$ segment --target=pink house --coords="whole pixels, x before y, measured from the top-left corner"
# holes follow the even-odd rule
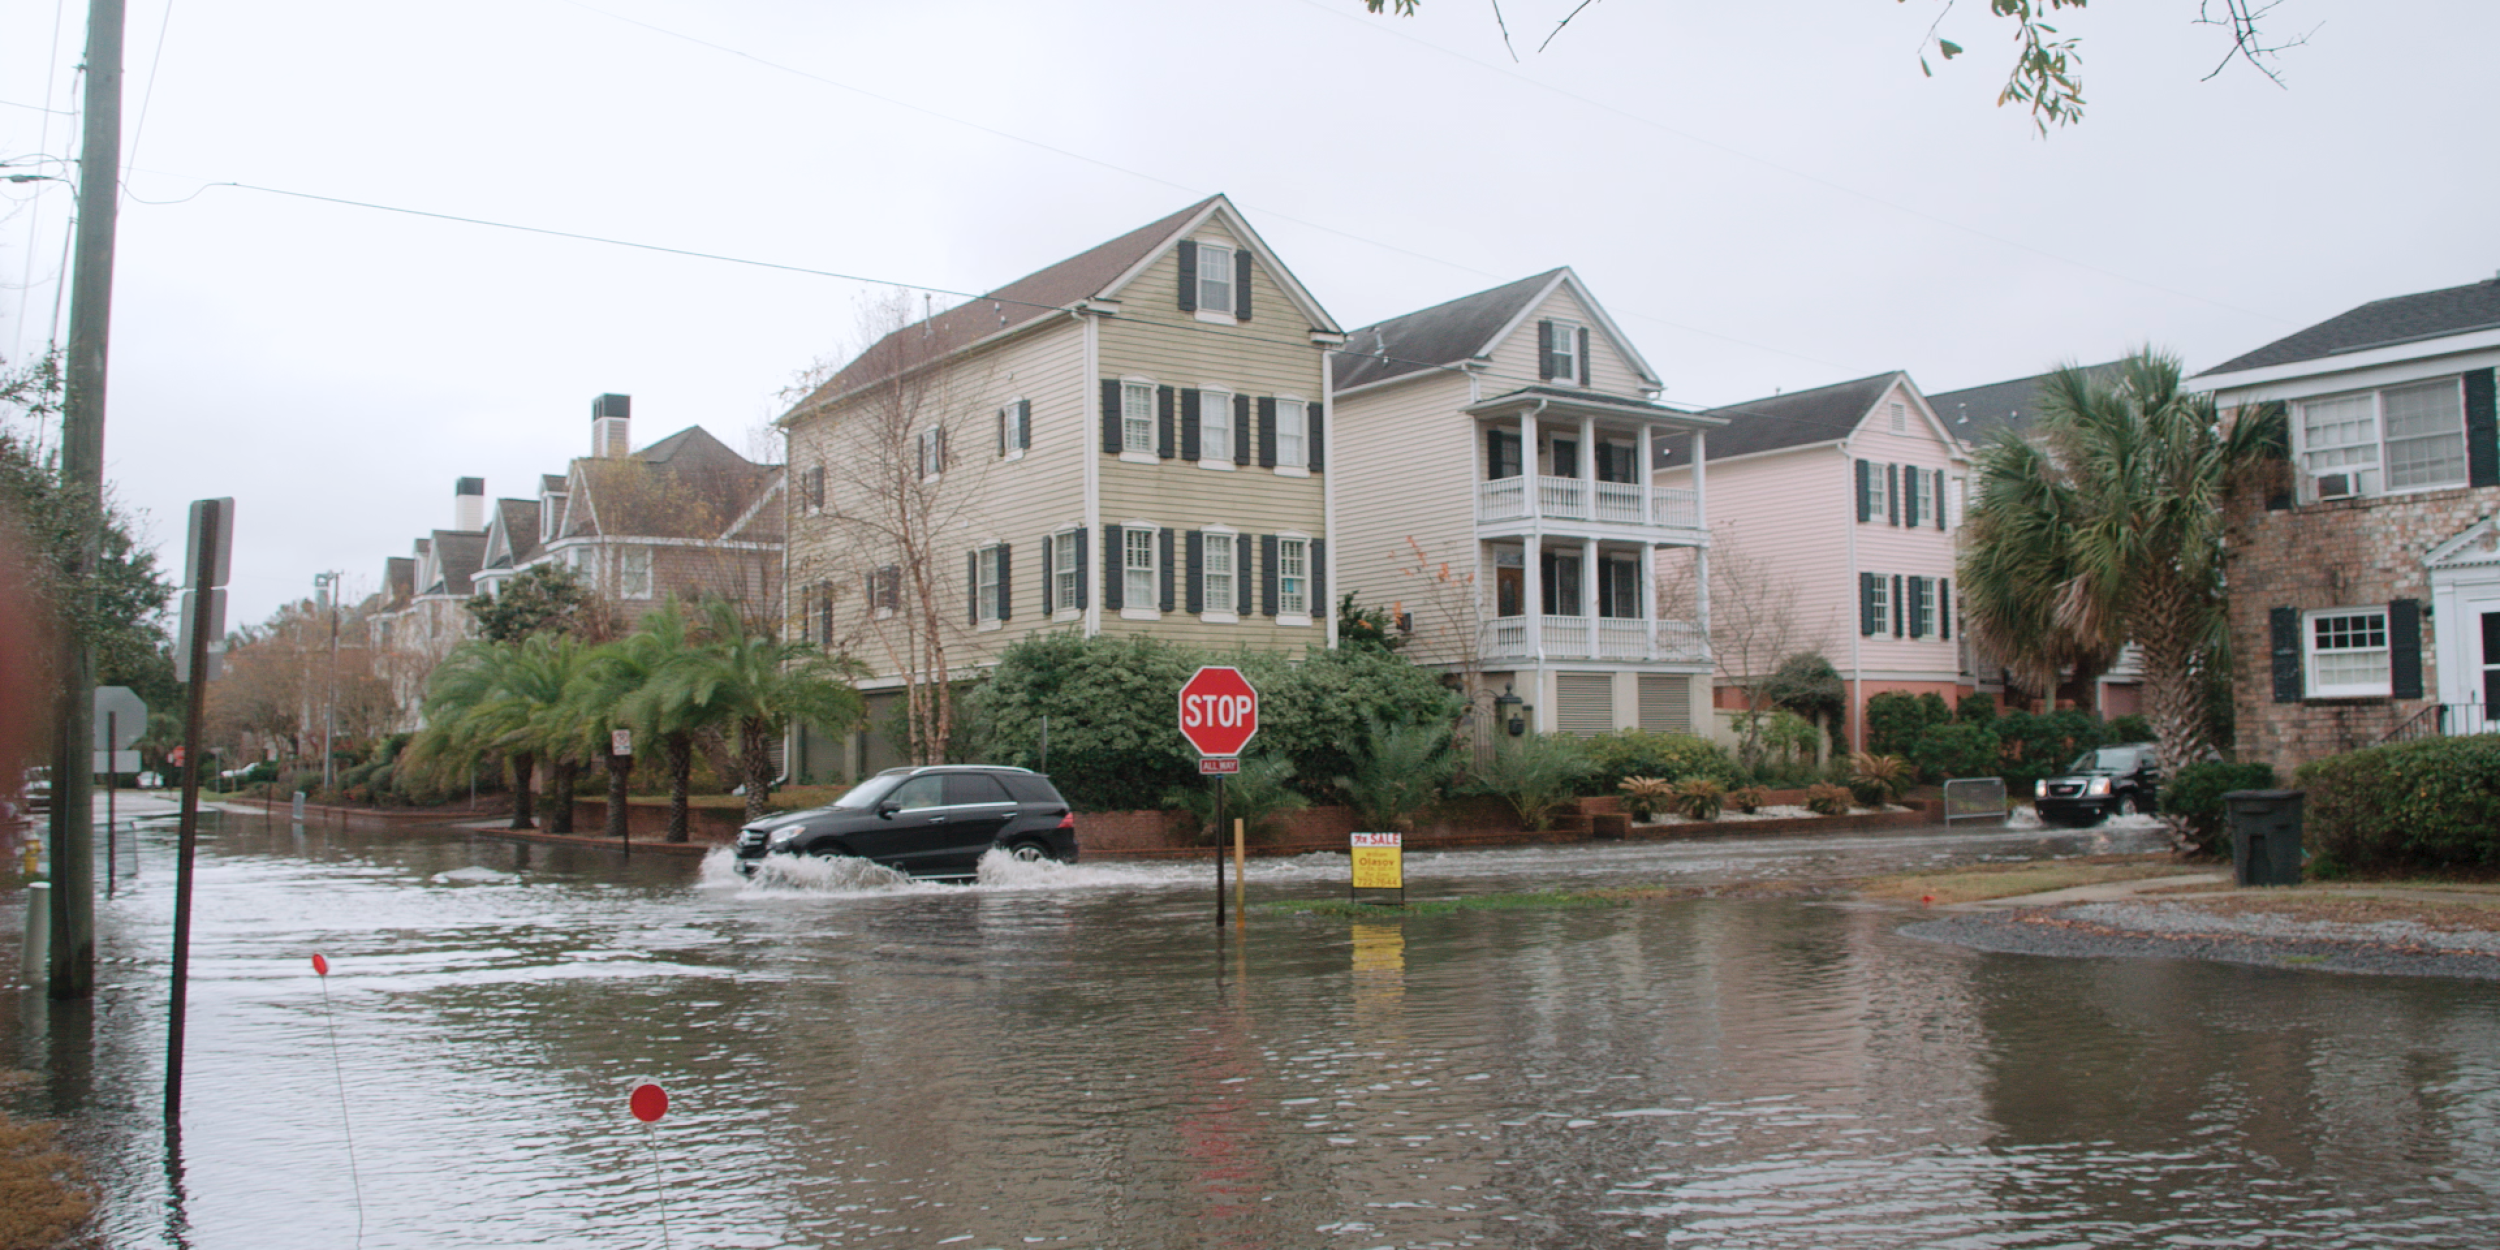
[[[1794,652],[1820,651],[1842,675],[1850,711],[1849,740],[1863,746],[1862,708],[1867,697],[1888,691],[1938,694],[1950,702],[1971,689],[1953,598],[1957,542],[1969,456],[1906,373],[1897,371],[1815,389],[1772,396],[1708,411],[1727,425],[1711,434],[1703,452],[1710,495],[1710,535],[1719,573],[1712,578],[1720,707],[1742,707],[1737,685]],[[1778,645],[1745,647],[1727,635],[1736,621],[1751,616],[1756,630],[1778,632]],[[1694,470],[1669,447],[1657,473],[1662,486],[1689,484]]]

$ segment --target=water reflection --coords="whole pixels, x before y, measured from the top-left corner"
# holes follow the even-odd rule
[[[2487,1243],[2500,1162],[2500,1015],[2492,986],[2145,961],[2068,962],[1963,951],[1897,937],[1898,913],[1843,905],[1705,899],[1620,908],[1347,920],[1263,917],[1211,934],[1204,867],[998,865],[971,889],[852,877],[745,882],[692,861],[474,838],[239,821],[203,846],[183,1170],[169,1177],[152,1097],[161,1069],[166,845],[143,831],[148,870],[101,912],[110,977],[92,1007],[18,993],[0,1003],[6,1061],[46,1073],[31,1110],[83,1115],[78,1135],[108,1186],[110,1245],[304,1247],[353,1243],[358,1201],[343,1142],[352,1110],[368,1246],[656,1244],[660,1185],[626,1091],[648,1079],[672,1091],[672,1114],[653,1131],[673,1237],[683,1245],[1556,1246],[1675,1240],[1765,1246]],[[1699,881],[2007,854],[2038,835],[2009,831],[1409,858],[1416,896],[1582,881]],[[1253,896],[1341,892],[1341,860],[1253,865]],[[347,1097],[334,1077],[312,951],[325,952]]]

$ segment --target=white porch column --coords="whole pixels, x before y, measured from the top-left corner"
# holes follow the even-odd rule
[[[1596,478],[1595,466],[1597,445],[1593,417],[1584,417],[1580,424],[1580,465],[1574,465],[1582,481],[1587,484],[1588,515],[1592,519],[1596,517],[1594,485]]]
[[[1646,524],[1653,516],[1648,503],[1648,493],[1654,482],[1653,458],[1655,453],[1654,444],[1654,428],[1645,422],[1641,425],[1638,441],[1638,460],[1635,480],[1640,487],[1643,500],[1643,520]]]
[[[1657,632],[1659,627],[1655,579],[1656,575],[1655,544],[1644,543],[1640,548],[1638,576],[1640,580],[1639,609],[1643,623],[1645,639],[1645,658],[1651,661],[1658,660]],[[1644,428],[1642,453],[1645,466],[1649,450],[1647,432]],[[1645,467],[1641,475],[1646,479],[1648,475]],[[1644,479],[1643,486],[1645,494],[1648,484]]]
[[[1581,611],[1585,618],[1585,629],[1587,640],[1587,654],[1592,660],[1600,655],[1599,639],[1600,625],[1596,608],[1598,547],[1594,537],[1582,539]]]
[[[1706,472],[1706,431],[1697,429],[1693,432],[1692,445],[1692,479],[1696,500],[1696,527],[1706,531],[1709,526],[1705,480]]]
[[[1700,632],[1703,645],[1708,648],[1711,616],[1709,602],[1709,547],[1695,548],[1696,600],[1696,624]]]
[[[1543,639],[1541,627],[1543,611],[1541,576],[1541,540],[1532,528],[1523,543],[1523,626],[1529,653],[1540,665],[1544,657]]]

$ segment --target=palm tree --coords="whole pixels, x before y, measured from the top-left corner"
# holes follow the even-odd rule
[[[660,699],[692,716],[714,717],[733,728],[749,821],[765,815],[773,781],[770,751],[773,739],[794,720],[808,722],[828,732],[840,731],[860,715],[863,702],[847,680],[861,671],[854,660],[830,655],[813,644],[784,642],[750,625],[735,602],[711,598],[699,606],[704,641],[669,668],[660,688]]]
[[[600,696],[610,700],[612,725],[633,729],[640,737],[659,744],[670,785],[669,813],[665,841],[681,843],[688,840],[688,805],[693,733],[709,723],[703,711],[686,704],[666,678],[671,667],[683,663],[694,650],[684,606],[672,596],[657,609],[644,616],[633,633],[605,648],[593,666],[593,679]],[[623,804],[618,772],[612,759],[610,835],[621,837],[620,814]]]
[[[2096,384],[2079,367],[2063,367],[2042,382],[2042,448],[2005,436],[1979,454],[1980,498],[1971,509],[1969,543],[1961,568],[1966,610],[1984,639],[2051,687],[2060,667],[2111,655],[2128,640],[2140,647],[2148,711],[2166,770],[2211,755],[2217,734],[2203,690],[2227,635],[2223,558],[2225,497],[2235,478],[2269,455],[2281,438],[2281,407],[2246,410],[2226,429],[2209,394],[2182,391],[2179,360],[2147,348],[2122,363],[2110,384]]]
[[[557,809],[556,830],[569,831],[569,778],[562,770],[569,751],[565,740],[575,732],[561,710],[567,685],[581,667],[583,648],[569,637],[538,635],[518,643],[472,640],[455,649],[431,675],[425,709],[427,726],[410,745],[405,756],[415,766],[440,772],[494,754],[510,761],[515,798],[511,829],[532,829],[530,794],[536,764],[548,758],[564,806]]]

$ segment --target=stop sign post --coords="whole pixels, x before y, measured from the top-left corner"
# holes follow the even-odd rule
[[[1178,723],[1181,734],[1201,753],[1201,774],[1214,777],[1217,839],[1216,854],[1217,925],[1222,926],[1226,916],[1223,844],[1223,776],[1238,771],[1238,755],[1258,731],[1258,692],[1237,669],[1227,666],[1207,666],[1199,668],[1179,690]],[[1234,841],[1237,881],[1244,875],[1242,834],[1236,827]]]

